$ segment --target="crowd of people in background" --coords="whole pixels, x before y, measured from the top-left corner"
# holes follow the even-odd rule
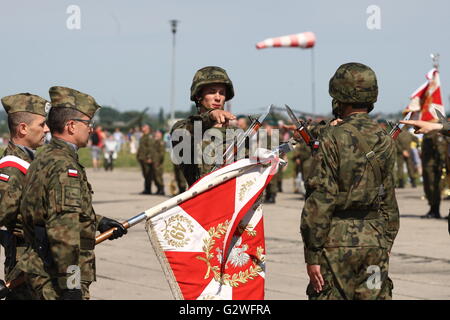
[[[428,200],[431,210],[425,217],[430,218],[439,218],[439,197],[435,194],[440,194],[440,199],[450,199],[450,178],[448,174],[450,165],[450,147],[445,138],[434,137],[430,140],[422,134],[415,134],[413,128],[404,128],[396,141],[397,151],[397,162],[395,176],[397,189],[408,187],[415,188],[421,183],[424,188],[423,200]],[[165,194],[164,180],[162,178],[164,157],[161,158],[161,154],[170,153],[170,133],[159,130],[153,131],[151,127],[147,125],[131,128],[125,133],[119,127],[112,130],[105,130],[99,125],[94,128],[90,138],[89,144],[92,161],[92,166],[95,171],[101,170],[112,171],[116,160],[123,154],[134,154],[141,167],[145,181],[143,194]],[[305,195],[305,188],[303,182],[310,171],[312,162],[310,150],[305,144],[299,143],[292,154],[287,156],[288,166],[292,166],[292,176],[286,176],[287,166],[282,168],[267,188],[265,194],[265,203],[275,203],[277,192],[283,192],[282,179],[292,179],[294,188],[294,193],[299,194],[302,199]],[[273,129],[278,129],[280,142],[287,141],[292,137],[292,133],[282,120],[267,119],[263,128],[269,132]],[[173,176],[170,180],[168,194],[173,195],[186,191],[186,182],[182,174],[173,165]],[[238,116],[237,121],[238,127],[244,130],[248,129],[249,121],[246,116]],[[159,157],[153,164],[144,164],[142,153],[145,148],[149,159]],[[146,127],[150,130],[147,134],[150,140],[145,147],[140,139],[145,135]],[[6,146],[8,142],[8,136],[0,137],[0,146]],[[380,119],[379,124],[387,130],[386,121]],[[150,189],[152,184],[156,185],[157,191],[152,193]],[[156,148],[155,141],[158,141],[159,149],[164,152],[155,152]],[[51,138],[49,133],[45,140],[49,142]],[[425,142],[425,154],[422,149]]]

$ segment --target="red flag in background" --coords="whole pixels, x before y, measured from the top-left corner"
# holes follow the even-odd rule
[[[439,72],[435,67],[429,72],[426,74],[427,81],[412,94],[410,103],[403,112],[406,113],[412,111],[413,113],[410,119],[417,119],[427,121],[435,120],[439,120],[439,119],[435,111],[436,108],[445,116],[445,110],[442,101],[441,89],[440,82]]]
[[[213,172],[199,180],[196,184],[207,183],[221,174],[245,168],[251,168],[242,174],[202,193],[151,219],[147,223],[150,239],[168,280],[172,293],[176,299],[253,299],[264,299],[265,257],[265,247],[262,208],[257,200],[278,169],[279,158],[275,158],[267,165],[257,164],[253,160],[243,159]]]

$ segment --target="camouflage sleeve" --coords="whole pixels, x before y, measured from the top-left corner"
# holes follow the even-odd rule
[[[390,251],[399,229],[399,211],[397,202],[395,194],[394,169],[396,159],[395,150],[396,150],[394,146],[387,151],[383,153],[386,165],[386,169],[387,174],[384,179],[383,184],[384,188],[386,191],[386,195],[381,204],[381,211],[384,216],[387,223],[386,233],[386,237],[388,245],[388,251]]]
[[[450,123],[446,122],[443,123],[443,127],[440,131],[440,133],[441,133],[446,136],[450,136]]]
[[[315,157],[319,164],[316,168],[315,174],[308,181],[308,185],[309,193],[302,212],[300,229],[304,245],[306,263],[312,265],[318,264],[322,249],[326,241],[329,232],[332,214],[333,214],[338,194],[338,185],[335,177],[337,177],[338,155],[336,144],[331,134],[324,134],[321,142],[319,151]]]
[[[46,227],[50,250],[58,275],[58,284],[61,289],[67,289],[68,269],[69,266],[80,266],[79,260],[80,256],[80,220],[83,213],[81,208],[82,202],[81,184],[79,178],[69,177],[67,174],[67,168],[60,168],[55,169],[50,175],[47,189],[49,202],[47,212]]]
[[[3,178],[0,182],[0,226],[7,226],[13,224],[16,219],[20,202],[20,198],[22,193],[22,180],[23,174],[14,168],[2,168],[0,172],[3,176]]]

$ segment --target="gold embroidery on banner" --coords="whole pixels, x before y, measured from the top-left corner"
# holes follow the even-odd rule
[[[248,280],[252,280],[258,276],[263,271],[263,267],[265,260],[264,251],[264,247],[257,247],[256,254],[257,258],[252,258],[252,265],[246,270],[231,275],[225,273],[221,275],[220,270],[220,266],[218,265],[213,266],[211,262],[214,256],[212,252],[216,239],[220,239],[226,232],[230,222],[228,220],[215,227],[211,227],[208,232],[209,237],[204,239],[204,244],[202,248],[205,254],[205,257],[201,256],[197,256],[196,258],[205,262],[207,266],[207,270],[204,279],[209,279],[211,271],[215,280],[216,281],[224,285],[228,285],[232,287],[237,287],[241,284],[247,283]],[[247,225],[246,227],[239,225],[238,230],[240,236],[245,230],[249,236],[256,236],[256,232],[251,225]],[[217,257],[221,263],[222,256],[219,254]],[[241,252],[237,252],[239,255]]]
[[[249,180],[240,186],[239,195],[239,200],[241,201],[243,200],[245,195],[247,192],[255,182],[255,180]]]
[[[165,222],[164,235],[163,233],[164,238],[167,242],[170,245],[178,248],[183,247],[189,243],[190,239],[187,234],[193,232],[193,226],[191,221],[187,218],[181,215],[175,215],[164,221]]]

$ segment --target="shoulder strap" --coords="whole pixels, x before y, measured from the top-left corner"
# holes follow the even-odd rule
[[[379,194],[381,197],[384,193],[384,188],[382,182],[381,168],[380,167],[378,161],[375,157],[375,153],[371,149],[364,138],[356,127],[349,123],[343,123],[340,127],[344,126],[351,131],[357,140],[360,147],[371,166],[373,170],[375,176],[376,184],[380,186]]]
[[[19,170],[24,174],[26,174],[28,169],[30,165],[28,162],[18,157],[10,155],[9,155],[0,159],[0,168],[13,167],[17,168]]]

